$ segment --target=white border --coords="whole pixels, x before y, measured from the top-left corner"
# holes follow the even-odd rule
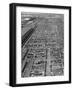
[[[16,7],[16,83],[19,84],[31,83],[44,82],[49,82],[64,81],[68,81],[69,79],[69,10],[65,9],[66,10],[62,9],[53,9],[49,8],[45,9],[46,8],[39,8],[27,7],[23,8],[25,7]],[[53,13],[60,14],[64,14],[64,76],[53,76],[39,77],[35,78],[37,77],[35,77],[21,78],[21,12],[34,12],[41,13],[39,12],[44,13]]]

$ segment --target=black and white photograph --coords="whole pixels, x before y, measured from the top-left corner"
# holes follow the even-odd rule
[[[33,14],[32,13],[26,14],[25,12],[21,12],[21,41],[22,39],[21,43],[22,47],[21,48],[22,52],[21,50],[22,58],[21,64],[22,62],[21,66],[22,68],[21,73],[21,77],[29,77],[46,76],[59,76],[64,75],[64,15],[62,14],[43,14],[45,13]]]
[[[30,4],[16,4],[14,3],[10,5],[10,28],[11,34],[10,32],[11,39],[10,44],[11,48],[10,64],[10,86],[24,86],[39,85],[58,84],[71,83],[71,47],[70,49],[71,41],[71,7],[65,6],[44,5]]]

